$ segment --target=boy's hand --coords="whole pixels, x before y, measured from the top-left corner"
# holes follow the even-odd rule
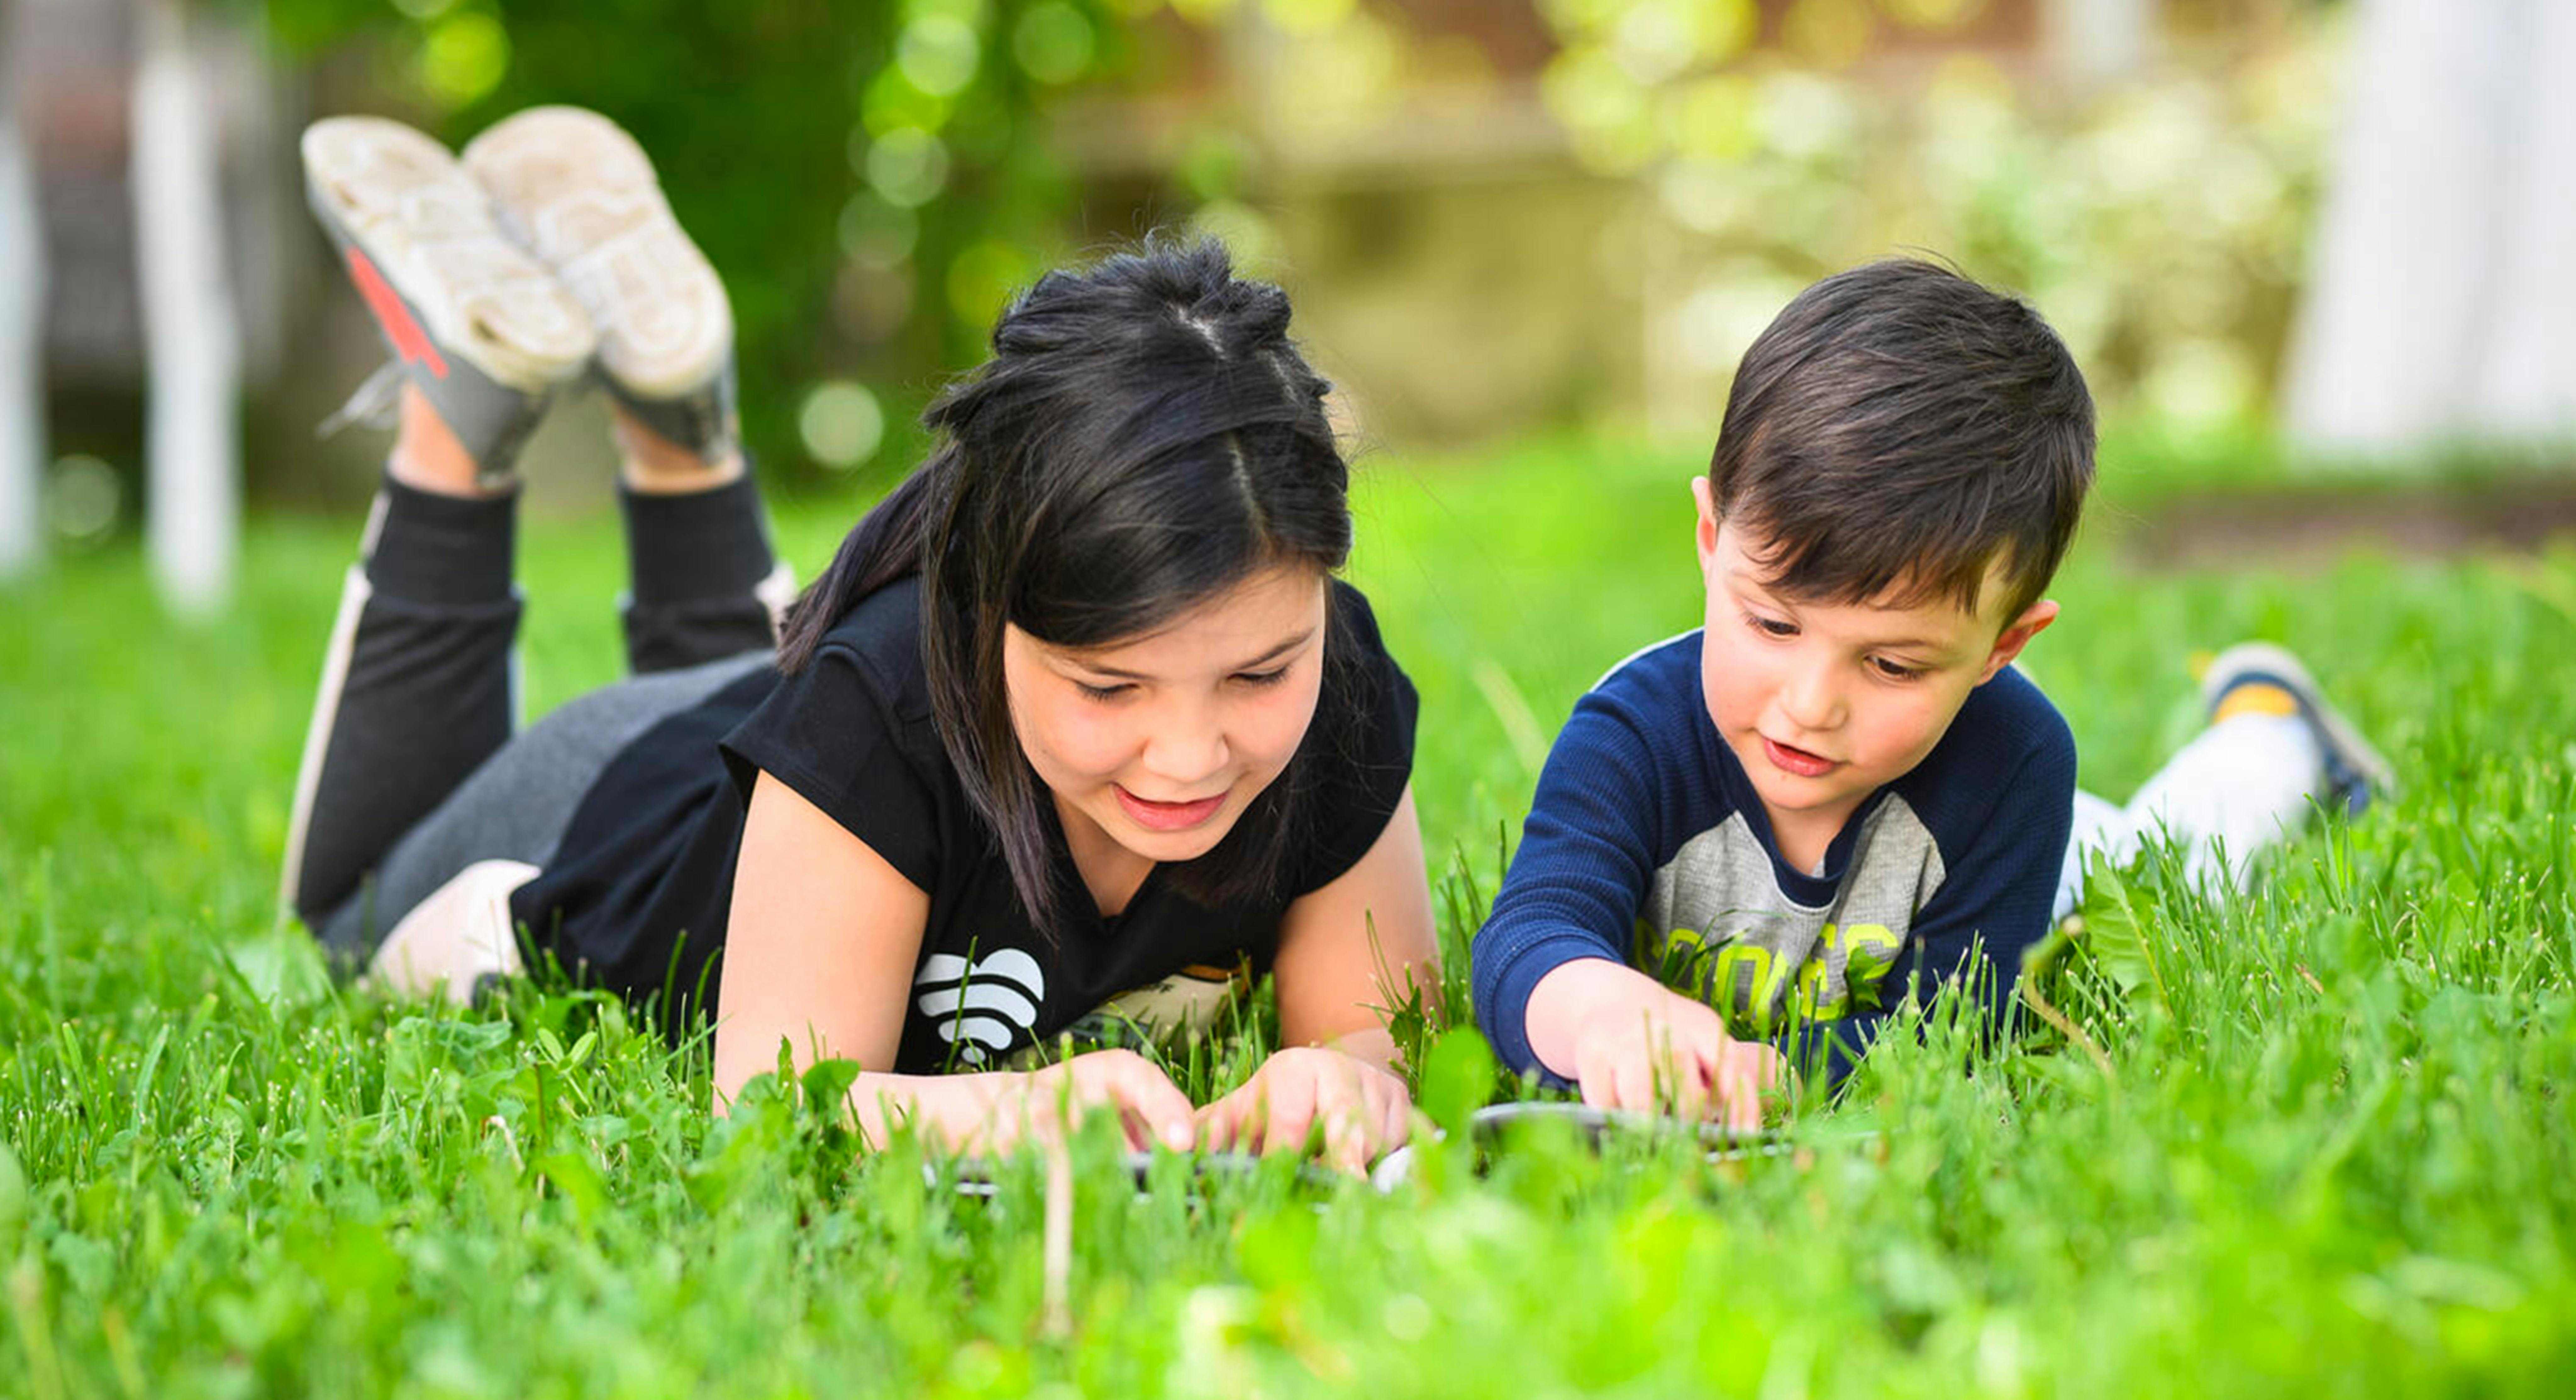
[[[1712,1007],[1674,992],[1632,968],[1597,958],[1567,963],[1543,977],[1531,994],[1527,1019],[1532,1048],[1549,1068],[1579,1084],[1583,1102],[1594,1107],[1710,1120],[1743,1132],[1761,1126],[1763,1092],[1781,1082],[1783,1058],[1771,1045],[1734,1039]]]
[[[1303,1151],[1315,1126],[1323,1129],[1323,1161],[1344,1171],[1361,1172],[1379,1155],[1406,1140],[1410,1127],[1410,1098],[1403,1080],[1381,1067],[1333,1049],[1309,1046],[1284,1048],[1271,1055],[1246,1084],[1197,1111],[1202,1140],[1208,1148],[1273,1153]]]

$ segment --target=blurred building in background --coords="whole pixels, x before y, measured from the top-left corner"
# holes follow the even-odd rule
[[[2273,0],[1746,0],[1742,3],[1559,3],[1401,0],[1373,7],[1324,3],[1232,6],[1216,61],[1222,74],[1176,117],[1167,94],[1108,100],[1069,136],[1086,169],[1143,178],[1182,164],[1212,126],[1244,145],[1245,178],[1199,217],[1271,256],[1297,286],[1306,332],[1344,366],[1374,425],[1400,441],[1472,439],[1573,420],[1611,419],[1696,438],[1712,429],[1735,358],[1784,301],[1813,278],[1873,256],[1925,251],[2035,299],[2067,333],[2109,402],[2207,423],[2258,415],[2272,390],[2332,91],[2320,9]]]
[[[310,432],[376,353],[299,205],[292,137],[311,113],[372,110],[418,123],[451,141],[539,100],[591,104],[636,130],[737,299],[748,433],[767,470],[793,482],[909,461],[906,419],[943,376],[972,363],[1012,287],[1160,226],[1209,230],[1295,294],[1299,327],[1369,441],[1440,447],[1583,423],[1706,440],[1741,348],[1801,285],[1865,258],[1922,251],[2031,298],[2071,341],[2109,414],[2244,441],[2292,401],[2304,439],[2330,451],[2402,450],[2497,430],[2546,440],[2570,422],[2569,181],[2546,176],[2576,161],[2576,7],[2547,0],[1080,0],[776,0],[753,7],[629,0],[611,37],[577,0],[17,0],[3,26],[14,138],[0,135],[0,282],[44,295],[0,300],[0,392],[43,402],[0,442],[0,524],[32,538],[22,486],[47,481],[57,544],[107,534],[145,492],[149,385],[209,358],[153,355],[155,339],[223,327],[240,390],[252,490],[274,499],[353,499],[380,442],[315,443]],[[2483,390],[2363,421],[2435,359]],[[204,246],[143,236],[148,209],[178,209]],[[181,99],[202,115],[158,138],[146,113]],[[174,53],[188,91],[145,80]]]

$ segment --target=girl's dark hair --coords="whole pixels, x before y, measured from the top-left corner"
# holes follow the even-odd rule
[[[795,602],[783,625],[778,667],[790,675],[809,665],[830,629],[864,597],[910,574],[920,575],[922,652],[937,729],[970,802],[996,835],[1023,906],[1040,929],[1052,929],[1068,891],[1058,887],[1049,847],[1057,818],[1013,728],[1001,676],[1006,623],[1054,646],[1094,648],[1144,636],[1263,569],[1283,563],[1337,571],[1351,548],[1347,469],[1323,406],[1328,387],[1288,341],[1289,301],[1276,286],[1236,279],[1222,244],[1151,239],[1084,272],[1052,272],[1015,299],[995,325],[992,359],[942,392],[923,415],[937,442],[924,464],[855,526],[826,572]],[[1310,741],[1211,852],[1165,873],[1178,892],[1210,907],[1274,889],[1300,817]],[[1325,708],[1352,683],[1337,633],[1326,638]]]

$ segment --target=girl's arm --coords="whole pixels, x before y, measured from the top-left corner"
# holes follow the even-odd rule
[[[1413,796],[1408,786],[1371,850],[1344,875],[1293,902],[1284,915],[1274,969],[1283,1046],[1328,1045],[1391,1070],[1396,1049],[1385,1025],[1385,1012],[1402,1004],[1415,986],[1435,1010],[1439,989],[1439,958],[1422,843]]]
[[[1352,1170],[1404,1139],[1409,1129],[1409,1094],[1394,1070],[1396,1050],[1385,1016],[1418,989],[1435,1011],[1439,992],[1439,956],[1414,800],[1408,787],[1377,841],[1358,863],[1331,883],[1295,901],[1284,915],[1274,968],[1282,1046],[1244,1086],[1200,1111],[1201,1127],[1211,1145],[1273,1151],[1302,1151],[1314,1126],[1323,1125],[1327,1157]]]
[[[834,1057],[883,1068],[894,1064],[929,909],[929,897],[868,846],[791,788],[762,771],[748,807],[729,915],[714,1048],[716,1110],[723,1111],[752,1077],[776,1070],[782,1038],[797,1069]],[[913,1120],[951,1149],[1003,1149],[1031,1125],[1051,1125],[1061,1104],[1112,1106],[1126,1119],[1132,1135],[1184,1146],[1192,1135],[1189,1100],[1147,1061],[1127,1052],[1102,1052],[1039,1071],[920,1076],[863,1070],[848,1094],[857,1126],[870,1144],[882,1144],[901,1121]]]

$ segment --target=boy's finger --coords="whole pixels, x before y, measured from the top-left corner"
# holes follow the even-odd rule
[[[1706,1114],[1710,1102],[1712,1081],[1703,1058],[1696,1053],[1676,1053],[1665,1068],[1666,1096],[1673,1116],[1696,1122]]]
[[[1759,1087],[1754,1074],[1739,1062],[1731,1067],[1725,1082],[1723,1122],[1731,1131],[1757,1131],[1761,1123],[1761,1104]]]
[[[1613,1076],[1611,1102],[1603,1106],[1615,1110],[1652,1112],[1654,1108],[1654,1078],[1651,1059],[1645,1055],[1623,1056]]]

